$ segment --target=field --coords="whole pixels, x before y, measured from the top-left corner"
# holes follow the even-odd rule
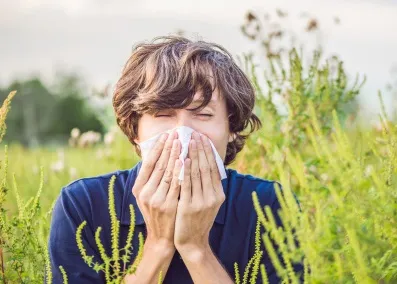
[[[397,210],[396,171],[397,131],[396,124],[383,113],[377,127],[366,125],[359,128],[342,108],[358,94],[359,86],[347,87],[346,77],[340,64],[333,73],[314,62],[310,72],[303,74],[298,56],[291,51],[289,75],[277,87],[271,79],[266,94],[279,95],[285,100],[290,116],[281,116],[264,92],[257,84],[256,74],[249,72],[258,92],[257,113],[264,124],[261,130],[252,134],[237,159],[230,167],[262,178],[280,181],[284,194],[280,196],[284,229],[275,228],[268,210],[255,206],[262,224],[267,232],[261,239],[269,253],[275,249],[269,240],[273,240],[279,247],[283,259],[271,258],[286,283],[297,283],[296,279],[289,267],[295,261],[303,261],[305,265],[305,283],[397,283]],[[77,178],[96,175],[132,167],[139,160],[127,140],[118,130],[113,130],[106,141],[80,147],[47,148],[27,149],[15,144],[3,145],[0,155],[2,162],[2,184],[0,194],[1,217],[0,228],[0,254],[1,258],[0,283],[41,283],[45,273],[44,267],[47,259],[46,246],[52,205],[61,188]],[[292,200],[291,190],[297,195],[303,208],[300,213]],[[8,107],[7,101],[1,110],[1,129],[3,129]],[[261,266],[252,264],[248,273],[253,277]],[[294,232],[301,245],[298,249],[293,244]],[[266,283],[266,276],[259,271],[258,276]]]

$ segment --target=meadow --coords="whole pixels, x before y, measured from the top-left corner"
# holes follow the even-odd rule
[[[343,63],[334,58],[320,65],[320,53],[315,53],[309,66],[304,66],[298,52],[293,49],[288,54],[288,65],[277,58],[271,58],[266,80],[267,86],[260,86],[257,72],[249,56],[244,58],[245,70],[249,75],[257,91],[257,102],[255,112],[263,122],[263,129],[251,134],[244,149],[230,167],[240,172],[280,182],[283,190],[276,189],[282,206],[281,215],[284,227],[276,227],[270,209],[260,207],[254,193],[253,202],[259,217],[259,224],[265,228],[265,233],[256,239],[263,243],[284,283],[299,283],[291,268],[291,264],[299,261],[305,264],[305,283],[397,283],[397,192],[396,187],[397,155],[397,125],[384,112],[380,114],[378,126],[354,123],[354,114],[345,107],[359,94],[362,81],[349,81],[343,68]],[[140,160],[125,137],[114,127],[104,138],[77,143],[84,134],[75,129],[71,133],[70,147],[28,149],[16,144],[2,145],[1,157],[0,222],[0,283],[43,283],[48,257],[46,247],[52,206],[62,187],[78,178],[97,175],[120,169],[129,169]],[[267,284],[267,277],[259,260],[260,251],[246,267],[236,267],[236,283],[254,283],[258,276]],[[6,118],[10,104],[12,113],[12,94],[0,110],[0,130],[5,134]],[[280,98],[288,112],[284,115],[280,113],[272,100],[276,96]],[[292,192],[296,194],[301,204],[302,212],[293,201]],[[300,241],[300,248],[295,245],[294,238]],[[281,258],[276,257],[276,250],[280,252]]]

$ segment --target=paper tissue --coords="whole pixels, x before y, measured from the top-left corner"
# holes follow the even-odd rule
[[[184,177],[184,161],[187,156],[188,152],[190,139],[194,129],[186,126],[180,126],[158,134],[155,136],[138,144],[141,150],[142,160],[146,158],[152,148],[155,144],[155,143],[164,132],[171,133],[175,128],[178,133],[178,138],[181,143],[181,152],[179,158],[182,162],[182,167],[181,171],[179,175],[179,181],[181,182]],[[214,154],[221,178],[221,180],[227,178],[225,168],[223,162],[212,141],[209,139]]]

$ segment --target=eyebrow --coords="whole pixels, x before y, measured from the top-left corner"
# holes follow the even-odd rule
[[[213,108],[215,111],[216,107],[217,100],[213,100],[211,99],[207,105],[204,108],[208,106]],[[205,100],[201,99],[198,99],[191,102],[192,105],[196,105],[196,104],[201,103]],[[162,110],[152,110],[147,112],[150,114],[154,114]],[[193,109],[189,108],[188,111],[193,111]],[[174,110],[171,108],[167,110]],[[194,106],[192,107],[195,108]],[[166,109],[162,109],[164,110]]]
[[[216,102],[218,101],[214,100],[211,99],[207,105],[207,106],[211,106],[215,107],[216,106]],[[191,104],[195,104],[193,105],[200,103],[201,103],[205,100],[203,99],[196,99],[198,100],[194,100]]]

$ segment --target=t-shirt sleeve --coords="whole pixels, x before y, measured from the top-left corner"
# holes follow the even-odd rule
[[[265,193],[257,192],[260,203],[262,209],[265,205],[269,205],[275,219],[277,226],[282,226],[282,222],[277,211],[281,209],[280,201],[279,203],[274,187],[275,181],[270,187]],[[281,283],[281,280],[277,273],[275,268],[264,245],[262,236],[265,231],[264,225],[260,224],[260,248],[263,252],[260,264],[264,264],[266,271],[269,283]],[[255,213],[255,221],[253,225],[253,229],[251,232],[250,257],[254,256],[255,244],[255,236],[256,222],[257,216]],[[293,264],[293,268],[297,276],[301,275],[299,279],[303,283],[303,266],[300,262],[296,264]],[[283,265],[283,260],[282,255],[278,252],[278,248],[273,240],[270,237],[270,239],[277,254],[281,264]],[[256,284],[262,283],[262,275],[259,268]],[[294,194],[294,196],[300,210],[300,205],[298,200]],[[282,191],[282,186],[278,183],[281,189]],[[297,247],[299,245],[297,241],[296,243]]]
[[[93,256],[93,261],[101,262],[100,260],[95,242],[94,234],[89,225],[89,217],[87,213],[90,207],[89,201],[83,191],[75,190],[77,188],[63,188],[55,204],[53,211],[50,229],[48,244],[51,272],[52,270],[52,283],[63,283],[63,276],[59,267],[62,266],[66,273],[69,283],[105,283],[103,272],[98,273],[85,263],[78,248],[76,238],[76,232],[79,225],[85,220],[88,222],[82,232],[82,243],[88,256]],[[45,283],[49,283],[48,279],[45,279]],[[76,183],[74,187],[79,186]]]

